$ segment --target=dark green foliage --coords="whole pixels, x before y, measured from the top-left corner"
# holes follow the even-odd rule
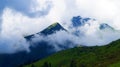
[[[32,63],[31,67],[35,67],[34,63],[33,65]]]
[[[49,57],[42,60],[38,61],[34,63],[35,65],[39,66],[44,65],[42,64],[46,61],[51,62],[53,67],[76,67],[74,66],[79,67],[120,67],[120,40],[116,40],[118,41],[115,41],[107,45],[103,46],[99,46],[87,47],[88,46],[81,47],[77,47],[70,49],[61,51],[51,56],[49,56]],[[29,65],[25,66],[28,67],[29,67]]]
[[[51,67],[51,63],[45,62],[44,63],[42,67]]]
[[[70,63],[70,67],[76,67],[76,61],[74,60],[73,59]]]

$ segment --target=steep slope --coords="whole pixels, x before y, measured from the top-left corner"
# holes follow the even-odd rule
[[[39,33],[37,34],[41,34],[40,33],[44,35],[49,35],[55,33],[57,31],[61,30],[65,30],[59,23],[55,23],[51,25],[50,26]]]
[[[36,34],[41,35],[46,35],[44,36],[49,35],[55,33],[56,31],[65,30],[66,31],[60,24],[56,22],[56,23],[53,24],[49,26],[45,29],[42,31],[38,33],[36,33]],[[28,40],[29,40],[34,37],[35,34],[32,35],[31,35],[24,37]]]
[[[18,53],[10,54],[0,54],[0,67],[17,67],[17,66],[30,63],[39,59],[41,59],[50,55],[56,52],[54,49],[55,48],[51,45],[49,45],[49,43],[45,41],[38,41],[35,43],[32,42],[32,37],[33,39],[35,34],[32,35],[24,37],[26,38],[26,39],[30,44],[31,45],[36,45],[34,46],[30,46],[30,52],[22,51],[16,52]],[[50,26],[41,32],[37,33],[38,35],[42,33],[42,35],[46,35],[44,36],[49,35],[55,33],[56,31],[65,30],[59,23],[57,23],[50,25]],[[53,32],[50,32],[51,31]]]
[[[31,67],[31,65],[35,67],[45,67],[47,64],[47,67],[120,67],[120,40],[116,40],[118,41],[115,41],[109,44],[104,46],[100,46],[86,47],[77,47],[70,49],[62,51],[59,52],[53,55],[49,56],[49,57],[36,62],[26,66],[24,67]]]

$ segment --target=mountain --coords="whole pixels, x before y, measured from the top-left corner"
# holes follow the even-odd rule
[[[92,19],[90,18],[83,18],[80,16],[76,16],[71,19],[73,27],[85,26],[84,25],[86,24],[84,23],[88,23],[86,22]]]
[[[109,25],[105,23],[101,23],[103,24],[100,24],[100,28],[99,26],[100,30],[109,29],[114,30],[114,28]]]
[[[55,23],[51,25],[50,26],[39,33],[37,34],[41,34],[40,33],[44,35],[49,35],[55,33],[56,31],[65,30],[59,23]]]
[[[35,35],[38,34],[38,35],[41,34],[47,36],[45,35],[50,35],[56,32],[61,30],[65,30],[59,23],[55,23],[51,25],[42,31],[38,33],[31,35],[25,37],[25,39],[31,44],[29,45],[34,45],[29,47],[30,51],[31,52],[22,51],[16,52],[18,53],[10,54],[0,54],[0,67],[16,67],[20,66],[21,67],[20,65],[26,64],[36,61],[36,60],[44,58],[56,52],[54,49],[55,48],[51,45],[50,44],[49,42],[44,41],[40,42],[42,41],[32,42],[32,37],[33,39]]]
[[[105,67],[110,65],[111,66],[116,67],[113,65],[119,65],[120,60],[119,56],[120,56],[119,52],[120,50],[120,40],[115,41],[105,46],[101,46],[85,47],[86,46],[76,47],[71,49],[67,49],[56,53],[56,50],[54,50],[54,46],[53,46],[47,41],[39,41],[39,40],[35,42],[31,41],[35,38],[36,34],[39,35],[48,36],[53,34],[57,32],[62,30],[68,32],[58,23],[54,23],[42,31],[38,32],[39,33],[34,34],[24,37],[30,44],[30,52],[22,51],[16,52],[18,53],[10,54],[0,54],[0,67],[23,67],[23,65],[29,64],[31,64],[24,67],[51,67],[49,66],[56,67],[69,67],[70,64],[71,66],[72,67]],[[109,27],[108,25],[104,24],[100,26],[103,28],[101,29],[108,29]],[[69,45],[70,41],[69,43],[65,43],[61,45]],[[86,18],[85,21],[86,21],[90,20]],[[54,54],[55,53],[57,54]]]
[[[74,27],[78,27],[83,26],[90,20],[96,21],[94,20],[96,19],[88,18],[84,18],[80,16],[76,16],[71,19],[72,23],[73,28]],[[110,29],[114,30],[115,29],[106,23],[101,23],[99,29],[102,30],[106,29]],[[89,23],[89,25],[90,25],[90,24]]]
[[[85,46],[81,47],[76,47],[71,49],[65,50],[59,52],[44,59],[37,61],[23,67],[33,67],[31,66],[38,67],[120,67],[120,40],[116,40],[118,41],[113,41],[113,42],[104,46],[95,46],[89,47]]]
[[[47,28],[40,32],[36,33],[36,34],[40,35],[44,35],[44,36],[52,34],[56,32],[57,31],[63,30],[66,31],[60,24],[56,22],[56,23],[53,24],[47,27]],[[34,34],[24,37],[28,40],[32,39],[32,36],[33,38],[35,34]]]

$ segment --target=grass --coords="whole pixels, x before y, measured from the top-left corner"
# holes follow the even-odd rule
[[[47,28],[48,30],[54,27],[59,23],[57,22],[51,25]]]
[[[109,67],[120,67],[120,61],[116,63],[110,65]]]
[[[35,62],[34,62],[31,64],[26,65],[23,67],[31,67],[31,65],[34,65],[34,67],[41,67],[43,66],[45,62],[51,63],[51,67],[71,67],[71,65],[73,62],[74,60],[74,67],[76,66],[77,67],[120,67],[120,40],[116,40],[118,41],[115,41],[109,44],[104,46],[100,46],[86,47],[77,47],[70,49],[61,51],[55,54],[41,60],[39,60]]]

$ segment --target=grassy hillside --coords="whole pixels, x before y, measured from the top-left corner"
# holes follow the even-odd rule
[[[24,66],[25,67],[120,67],[120,40],[116,40],[118,41],[115,41],[107,45],[103,46],[86,47],[76,47],[71,49],[65,50],[59,52],[44,59],[40,60],[28,65]]]

